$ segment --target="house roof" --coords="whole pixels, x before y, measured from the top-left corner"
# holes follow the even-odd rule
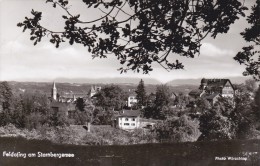
[[[206,95],[205,98],[210,100],[214,99],[214,98],[219,96],[219,93],[212,93],[214,94]]]
[[[192,90],[189,94],[191,96],[200,96],[200,94],[204,91],[197,89],[196,90]]]
[[[85,93],[69,93],[71,94],[67,94],[61,95],[61,98],[75,98],[73,97],[78,98],[83,98],[87,96],[87,94]]]
[[[205,82],[207,86],[208,89],[209,87],[209,89],[214,91],[214,90],[218,91],[216,90],[222,90],[223,88],[226,84],[228,82],[230,83],[233,89],[234,89],[234,88],[230,80],[228,79],[204,79],[203,82]]]
[[[122,111],[124,112],[117,116],[120,117],[135,117],[140,116],[141,113],[140,110],[124,110]]]

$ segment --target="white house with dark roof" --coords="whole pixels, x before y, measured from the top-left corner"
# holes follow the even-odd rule
[[[127,105],[129,107],[133,107],[136,103],[137,105],[138,99],[137,101],[136,95],[130,95],[128,96]]]
[[[140,116],[141,114],[140,110],[123,110],[122,113],[116,116],[116,125],[115,127],[120,129],[130,131],[132,130],[141,128],[142,129],[153,129],[156,123],[160,122],[161,120],[148,119],[142,118]]]
[[[140,122],[140,114],[141,114],[139,110],[123,110],[121,114],[119,115],[117,115],[116,120],[116,127],[124,130],[131,130],[139,128]]]

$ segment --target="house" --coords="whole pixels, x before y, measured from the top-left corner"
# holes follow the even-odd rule
[[[210,94],[217,93],[221,95],[223,97],[228,97],[233,98],[235,94],[235,90],[233,86],[233,85],[229,79],[207,79],[203,78],[201,81],[200,89],[204,91],[206,94]]]
[[[216,93],[212,93],[214,94],[205,95],[204,98],[209,101],[209,103],[213,105],[214,103],[218,101],[218,99],[220,96],[220,94]]]
[[[139,128],[140,122],[140,116],[141,112],[138,110],[123,110],[121,114],[119,115],[117,115],[116,120],[116,127],[120,129],[127,130],[131,130]]]
[[[136,129],[153,129],[156,123],[160,122],[161,120],[148,119],[142,118],[140,117],[141,113],[140,110],[123,110],[121,114],[117,115],[115,118],[115,123],[114,127],[124,130],[130,131]]]
[[[133,95],[133,94],[128,97],[127,105],[128,107],[132,107],[137,104],[138,100],[137,101],[136,95]]]
[[[217,101],[218,97],[221,97],[234,98],[235,94],[235,90],[233,85],[229,79],[207,79],[203,78],[201,81],[201,84],[198,90],[192,90],[188,95],[194,99],[200,98],[204,98],[208,100],[211,104],[213,104]]]

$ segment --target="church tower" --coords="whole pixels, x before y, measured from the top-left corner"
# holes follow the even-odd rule
[[[53,96],[51,96],[53,100],[57,100],[57,91],[56,87],[55,82],[53,82],[52,95]]]

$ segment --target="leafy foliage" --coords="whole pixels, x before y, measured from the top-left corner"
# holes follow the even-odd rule
[[[101,89],[99,93],[98,93],[94,96],[96,101],[95,100],[95,105],[103,108],[106,110],[120,110],[125,106],[126,96],[125,92],[118,86],[113,85],[109,85]]]
[[[258,119],[260,119],[260,85],[255,95],[254,103],[255,105],[255,109]]]
[[[256,80],[260,80],[260,51],[259,47],[260,43],[260,0],[256,0],[256,4],[252,7],[252,12],[247,18],[248,23],[253,26],[249,27],[251,28],[246,28],[244,32],[241,33],[241,34],[245,40],[245,41],[250,42],[255,44],[253,45],[247,46],[242,48],[242,51],[238,52],[234,59],[240,63],[246,65],[246,71],[242,74],[247,75],[252,75]]]
[[[202,133],[200,140],[210,140],[233,139],[249,139],[253,134],[255,126],[257,122],[255,113],[253,109],[253,101],[250,97],[250,94],[246,92],[240,93],[236,95],[234,99],[220,98],[215,104],[212,109],[206,110],[208,111],[203,112],[199,119],[200,119],[200,129]]]
[[[11,88],[7,82],[5,80],[4,82],[0,82],[0,104],[3,110],[10,109],[13,96],[13,94]]]
[[[214,140],[221,140],[230,139],[234,138],[234,132],[232,126],[232,124],[227,117],[222,115],[219,109],[220,108],[215,107],[211,110],[206,112],[201,116],[200,117],[200,128],[199,128],[202,134],[201,135],[199,139],[200,140],[205,140],[209,141]]]
[[[175,54],[189,58],[193,58],[200,53],[201,42],[206,36],[210,35],[214,38],[221,33],[227,33],[231,24],[232,24],[238,19],[240,15],[244,16],[244,11],[248,9],[243,6],[241,2],[237,0],[177,0],[173,1],[169,0],[165,1],[119,0],[104,1],[98,0],[93,1],[83,0],[87,8],[97,8],[104,14],[102,17],[89,21],[81,21],[81,14],[72,14],[69,10],[69,0],[47,0],[46,3],[51,3],[54,8],[59,7],[65,11],[66,15],[61,16],[64,21],[64,30],[57,32],[51,30],[41,25],[42,13],[38,11],[31,10],[32,18],[25,17],[24,21],[17,24],[23,31],[30,30],[31,39],[35,45],[42,40],[43,37],[49,37],[51,42],[57,47],[63,42],[69,42],[71,45],[77,43],[87,47],[89,52],[95,57],[105,58],[109,54],[114,54],[123,66],[119,69],[122,73],[128,70],[133,70],[139,72],[147,73],[153,70],[152,64],[158,63],[166,69],[181,69],[185,66],[175,57]],[[258,15],[257,10],[254,15]],[[252,17],[251,20],[256,19]]]
[[[157,125],[156,124],[155,131],[159,140],[163,141],[172,142],[192,142],[197,140],[200,135],[199,126],[199,122],[195,120],[191,120],[191,118],[185,115],[182,116],[178,118],[175,117],[175,118],[168,119]]]
[[[240,93],[242,94],[237,94],[234,101],[236,104],[234,110],[231,112],[230,117],[234,127],[236,134],[236,138],[241,139],[247,139],[251,137],[254,126],[256,122],[256,115],[254,111],[253,110],[253,101],[250,97],[250,94],[246,93]]]

